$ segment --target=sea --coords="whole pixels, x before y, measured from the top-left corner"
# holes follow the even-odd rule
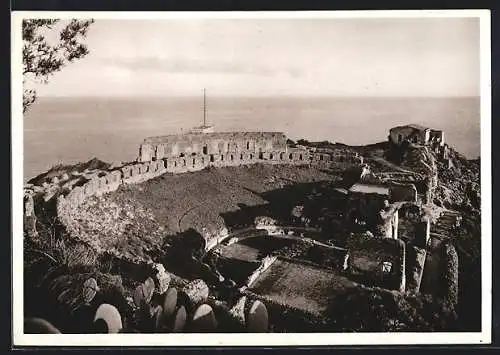
[[[387,140],[389,129],[394,126],[415,123],[444,131],[446,142],[470,159],[480,156],[480,101],[479,97],[454,98],[346,98],[264,97],[206,97],[206,122],[214,126],[216,131],[282,131],[292,140],[303,138],[313,142],[326,140],[351,145],[364,145]],[[128,98],[62,97],[40,97],[23,117],[24,135],[24,182],[58,164],[68,164],[85,161],[94,157],[107,162],[131,161],[136,159],[139,145],[145,137],[184,132],[203,123],[203,97],[152,97]]]

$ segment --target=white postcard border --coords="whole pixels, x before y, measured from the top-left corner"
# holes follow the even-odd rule
[[[491,167],[491,59],[490,10],[427,10],[409,11],[393,10],[391,11],[299,11],[239,12],[68,12],[24,11],[12,12],[11,42],[12,116],[11,122],[12,167],[12,264],[13,268],[12,287],[13,303],[12,322],[13,345],[18,346],[231,346],[268,346],[355,345],[479,344],[491,343],[492,258]],[[446,18],[458,18],[473,17],[480,18],[481,90],[481,182],[482,234],[482,332],[473,333],[314,333],[235,334],[59,334],[55,335],[23,334],[23,156],[22,69],[22,53],[21,22],[23,18],[61,18],[128,19],[186,19],[203,18],[231,19],[260,18],[264,19],[293,18],[421,18],[423,17]]]

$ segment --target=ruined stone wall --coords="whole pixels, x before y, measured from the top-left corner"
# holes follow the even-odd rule
[[[66,228],[69,233],[77,238],[80,227],[78,222],[79,214],[79,206],[88,198],[94,196],[98,196],[115,191],[122,185],[140,183],[161,175],[165,173],[166,171],[163,161],[152,161],[154,162],[141,163],[123,166],[119,169],[96,174],[83,184],[72,188],[65,196],[62,192],[57,198],[57,216],[59,220]]]
[[[346,246],[350,255],[349,261],[351,273],[364,276],[363,279],[369,280],[382,287],[397,290],[404,292],[406,285],[406,274],[405,276],[406,264],[405,249],[406,245],[403,241],[398,239],[382,238],[359,234],[351,234],[348,238]],[[384,263],[390,263],[390,269],[384,269]],[[390,277],[384,280],[383,276]]]
[[[401,184],[392,182],[389,187],[389,197],[391,202],[400,202],[402,201],[417,202],[417,190],[414,184]]]
[[[444,146],[445,142],[444,137],[444,132],[440,130],[430,130],[429,138],[429,142],[431,145],[440,146]]]
[[[170,158],[126,165],[118,169],[110,171],[100,171],[89,176],[88,180],[83,179],[83,184],[78,186],[72,185],[67,185],[69,192],[59,194],[57,198],[57,212],[59,220],[67,229],[69,233],[77,236],[79,232],[78,218],[78,207],[88,198],[92,196],[98,196],[115,191],[122,185],[141,183],[166,173],[183,173],[201,170],[210,166],[217,167],[224,167],[245,165],[258,163],[275,164],[315,165],[327,167],[339,163],[338,159],[342,157],[344,164],[360,164],[360,158],[355,155],[348,157],[334,154],[318,153],[300,149],[289,149],[287,150],[255,153],[249,152],[233,152],[218,154],[207,154]]]
[[[164,160],[167,172],[180,173],[200,170],[208,166],[221,167],[245,165],[264,162],[274,164],[313,164],[328,167],[333,163],[340,168],[345,168],[363,163],[363,159],[359,154],[341,149],[332,149],[327,152],[320,152],[304,149],[287,147],[286,142],[286,137],[283,133],[275,132],[225,132],[221,133],[196,134],[174,135],[148,138],[140,145],[138,161],[144,162]]]
[[[428,135],[430,134],[425,132],[427,131],[417,129],[409,126],[403,126],[401,127],[395,127],[390,130],[389,136],[391,140],[394,144],[399,145],[406,140],[407,141],[412,143],[421,144],[426,144],[428,141]]]
[[[89,197],[98,196],[115,191],[122,185],[141,183],[166,173],[183,173],[201,170],[208,167],[225,167],[246,165],[259,163],[272,164],[311,165],[327,168],[334,166],[345,168],[363,163],[362,157],[356,153],[343,150],[331,150],[327,152],[320,152],[299,148],[290,148],[286,146],[286,136],[278,133],[256,133],[206,134],[185,135],[182,140],[171,143],[163,137],[147,139],[140,149],[142,158],[150,157],[151,160],[129,164],[109,170],[94,170],[75,175],[62,185],[57,183],[41,187],[45,200],[57,198],[57,212],[58,218],[68,231],[77,237],[79,233],[79,206]],[[202,139],[212,136],[207,148],[203,145],[207,142]],[[178,154],[180,150],[184,152],[183,157]],[[167,156],[160,159],[155,157]]]
[[[406,240],[410,241],[414,245],[421,248],[426,248],[428,242],[430,237],[430,218],[426,213],[425,209],[420,205],[412,203],[406,203],[400,208],[399,213],[400,216],[399,223],[400,236]]]
[[[333,165],[341,168],[345,168],[362,164],[362,157],[355,155],[347,156],[343,156],[335,154],[320,153],[316,153],[301,149],[290,148],[286,150],[275,150],[257,153],[241,151],[235,152],[211,154],[193,155],[178,157],[172,157],[163,159],[167,173],[182,173],[201,170],[210,166],[217,167],[226,167],[248,165],[259,163],[274,164],[311,165],[327,168]]]
[[[286,151],[286,136],[280,132],[219,132],[215,133],[194,133],[178,135],[171,135],[146,138],[140,146],[138,160],[142,162],[167,158],[173,158],[194,155],[215,155],[247,153],[253,153],[277,151]]]

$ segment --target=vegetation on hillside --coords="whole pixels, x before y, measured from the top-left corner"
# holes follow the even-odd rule
[[[391,332],[400,331],[415,332],[446,331],[455,330],[456,324],[456,314],[447,302],[430,295],[410,294],[403,294],[376,288],[357,288],[336,296],[332,300],[328,312],[332,325],[330,329],[334,331],[351,332]]]

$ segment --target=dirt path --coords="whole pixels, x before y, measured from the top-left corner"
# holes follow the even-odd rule
[[[410,170],[405,169],[393,163],[392,163],[381,157],[371,156],[370,158],[379,163],[387,167],[399,172],[420,176],[421,175],[417,173]]]
[[[183,230],[182,227],[182,222],[187,215],[196,209],[200,207],[200,205],[196,205],[198,206],[193,206],[193,207],[187,210],[179,217],[178,222],[178,232],[180,232]]]
[[[194,206],[184,212],[179,218],[177,222],[178,224],[178,229],[180,233],[183,229],[182,228],[182,223],[188,215],[196,210],[205,206],[205,203],[202,202],[197,205]],[[232,183],[228,182],[227,185],[229,186],[238,188],[243,189],[249,191],[243,185],[236,183]],[[252,194],[259,196],[259,194],[252,192]]]

